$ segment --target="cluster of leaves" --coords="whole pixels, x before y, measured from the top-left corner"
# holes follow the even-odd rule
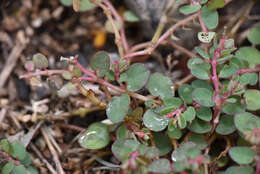
[[[0,150],[1,162],[0,166],[1,172],[3,174],[37,174],[38,172],[32,165],[30,157],[28,153],[29,152],[26,152],[24,145],[17,141],[11,143],[6,139],[4,139],[0,141]]]
[[[228,148],[229,157],[238,164],[231,166],[227,157],[223,157],[225,161],[217,167],[229,166],[223,173],[227,174],[234,173],[240,174],[253,173],[255,166],[259,167],[260,124],[260,118],[249,111],[258,111],[260,107],[260,91],[255,89],[248,89],[249,86],[255,86],[258,81],[258,76],[256,72],[260,72],[260,51],[253,47],[242,47],[237,49],[234,44],[234,40],[222,37],[218,40],[215,32],[211,31],[198,32],[198,39],[202,42],[207,44],[207,49],[200,47],[195,48],[198,56],[190,59],[187,65],[192,75],[198,78],[189,84],[182,84],[176,92],[170,78],[160,73],[150,73],[142,63],[130,64],[124,57],[112,62],[107,53],[103,51],[96,53],[91,60],[91,72],[85,70],[73,60],[68,61],[70,64],[69,68],[62,73],[63,79],[70,81],[59,89],[57,93],[64,97],[68,96],[78,81],[84,79],[99,83],[104,86],[111,88],[111,83],[121,85],[120,96],[114,96],[106,102],[106,117],[113,123],[109,125],[98,122],[91,124],[79,140],[79,144],[84,148],[98,150],[104,148],[111,143],[111,134],[116,133],[116,138],[111,147],[113,155],[122,163],[122,168],[137,171],[144,173],[150,172],[159,173],[184,172],[202,173],[204,164],[208,164],[213,161],[217,154],[209,156],[208,149],[214,154],[214,149],[210,149],[209,139],[214,134],[228,139],[232,138],[235,146]],[[213,0],[209,2],[205,0],[196,1],[192,3],[181,7],[180,12],[187,15],[200,11],[203,23],[210,31],[218,26],[219,20],[217,9],[226,6],[226,0]],[[26,70],[31,70],[35,67],[39,69],[45,69],[49,66],[46,57],[40,54],[36,54],[27,66]],[[138,103],[131,95],[146,89],[154,99]],[[248,40],[254,45],[260,44],[260,27],[253,27],[248,36]],[[73,2],[61,0],[64,4],[69,5]],[[180,143],[178,147],[173,150],[173,144]],[[82,78],[81,70],[88,76]],[[167,157],[171,152],[171,162]],[[241,143],[242,139],[247,143]]]

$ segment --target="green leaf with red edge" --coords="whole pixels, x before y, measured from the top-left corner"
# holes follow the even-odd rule
[[[243,112],[243,113],[236,114],[235,117],[234,122],[237,129],[245,135],[246,134],[256,128],[260,129],[260,118],[252,114],[247,112]]]
[[[126,160],[130,157],[131,153],[137,151],[139,148],[140,144],[137,140],[131,139],[120,139],[115,141],[112,146],[112,152],[115,157],[121,161],[125,161]]]

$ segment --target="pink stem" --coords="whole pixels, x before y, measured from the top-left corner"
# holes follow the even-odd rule
[[[43,71],[40,71],[32,73],[27,73],[23,75],[19,76],[20,79],[33,77],[36,76],[40,76],[38,75],[43,76],[49,76],[55,74],[61,74],[67,71],[65,70],[47,70]]]
[[[118,14],[116,10],[113,6],[109,1],[110,0],[103,0],[104,3],[108,6],[111,11],[113,15],[116,19],[118,21],[123,25],[121,29],[120,30],[120,34],[122,41],[123,46],[125,51],[126,51],[130,48],[129,47],[125,34],[124,26],[124,22],[120,15]]]
[[[76,60],[75,63],[76,66],[80,68],[80,70],[86,74],[87,75],[93,78],[96,78],[96,75],[92,73],[85,68]]]
[[[239,69],[237,73],[237,75],[246,73],[250,73],[259,72],[260,71],[260,67],[256,67],[252,69]]]
[[[202,19],[201,11],[196,12],[198,13],[198,16],[200,24],[201,27],[203,32],[208,32],[208,30]]]
[[[195,14],[194,14],[186,18],[185,19],[178,22],[166,31],[158,40],[155,44],[155,45],[145,50],[140,51],[133,53],[128,54],[123,58],[132,58],[132,57],[150,54],[165,40],[171,35],[173,34],[174,30],[181,26],[182,26],[189,22],[199,16],[198,15],[197,13]]]
[[[106,81],[102,79],[100,79],[96,77],[92,78],[93,77],[82,77],[78,78],[81,80],[85,80],[93,82],[96,82],[112,89],[121,93],[123,93],[127,91],[125,90],[113,85]]]

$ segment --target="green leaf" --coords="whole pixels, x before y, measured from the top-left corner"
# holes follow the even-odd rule
[[[242,60],[245,60],[246,61],[252,66],[259,64],[260,64],[260,50],[259,52],[256,48],[252,47],[242,47],[237,51],[236,52],[236,57]]]
[[[197,4],[195,5],[185,5],[179,8],[179,11],[184,14],[186,15],[194,13],[200,10],[201,6],[202,5]]]
[[[173,120],[172,118],[169,122],[168,129],[167,128],[167,133],[170,138],[177,139],[181,138],[182,134],[181,130],[178,128],[177,128],[176,124],[173,124]]]
[[[38,174],[38,172],[36,168],[31,166],[30,165],[27,169],[27,174]]]
[[[213,89],[211,85],[207,82],[202,80],[194,80],[191,85],[192,85],[192,87],[196,89],[197,88],[205,88],[211,91],[213,91]]]
[[[19,166],[14,166],[14,167],[11,174],[27,174],[25,167],[22,165],[17,165]]]
[[[169,138],[165,133],[159,132],[154,132],[153,135],[156,147],[158,148],[160,152],[160,156],[166,155],[167,154],[172,150],[172,146],[171,142]]]
[[[45,68],[49,67],[48,66],[48,60],[43,54],[39,53],[35,54],[33,56],[33,62],[36,68],[40,69]]]
[[[226,170],[224,174],[252,174],[254,173],[254,169],[252,167],[248,166],[232,166],[230,167]]]
[[[124,15],[124,19],[129,22],[138,22],[140,20],[132,11],[126,10],[128,11],[125,11],[123,15]]]
[[[148,89],[150,93],[154,96],[159,96],[163,99],[172,97],[173,96],[173,92],[171,88],[172,84],[172,82],[169,77],[167,77],[160,73],[155,73],[151,75],[148,82]]]
[[[74,0],[61,0],[59,1],[63,4],[61,5],[68,6],[72,5],[73,1]]]
[[[126,94],[122,94],[120,97],[114,96],[109,103],[106,110],[106,113],[108,117],[113,123],[117,123],[123,121],[124,117],[127,115],[130,103],[130,99],[128,95]]]
[[[209,60],[210,58],[208,54],[209,53],[204,52],[206,51],[200,47],[195,47],[195,49],[199,55],[205,59]]]
[[[98,52],[93,56],[91,60],[90,65],[92,69],[98,72],[98,76],[100,77],[104,77],[105,74],[109,71],[110,65],[110,58],[108,54],[107,53],[103,51],[100,51]]]
[[[23,164],[25,166],[30,166],[31,164],[31,160],[30,155],[26,152],[25,158],[22,160],[20,160],[21,164]]]
[[[153,146],[152,147],[148,147],[147,146],[146,151],[144,155],[146,158],[151,159],[158,157],[159,157],[160,154],[159,149]]]
[[[1,148],[5,151],[5,152],[10,153],[12,149],[11,148],[11,143],[6,139],[4,139],[0,141]]]
[[[219,134],[223,135],[227,135],[233,133],[236,129],[234,122],[234,117],[229,115],[222,115],[220,118],[220,120],[218,126],[216,128],[216,132]]]
[[[186,111],[181,114],[181,117],[183,117],[183,119],[190,122],[191,121],[195,119],[196,112],[195,111],[194,107],[189,106]]]
[[[15,158],[19,158],[17,159],[22,160],[26,157],[26,153],[27,153],[23,144],[17,141],[15,141],[15,142],[11,144],[13,150],[11,155]]]
[[[204,63],[204,61],[202,59],[198,58],[193,58],[188,61],[188,67],[191,71],[191,73],[195,76],[200,79],[207,80],[209,79],[209,75],[208,72],[210,68],[210,64],[208,63]]]
[[[150,73],[145,67],[144,64],[137,63],[132,65],[131,65],[127,71],[120,76],[125,76],[125,78],[126,79],[122,80],[127,82],[127,90],[130,91],[136,91],[142,88],[146,83],[149,77]],[[124,74],[126,75],[123,75]]]
[[[79,67],[75,66],[73,68],[73,72],[72,72],[74,77],[78,77],[77,78],[82,76],[82,73]]]
[[[239,83],[243,84],[244,85],[254,85],[256,84],[258,80],[258,76],[257,73],[246,73],[242,75],[239,77]]]
[[[116,134],[117,139],[126,139],[131,138],[131,132],[129,131],[128,130],[125,125],[126,124],[123,124],[117,129]]]
[[[166,128],[168,124],[168,120],[169,119],[162,117],[154,112],[150,109],[146,111],[143,117],[143,122],[146,127],[151,130],[157,132],[162,130]]]
[[[259,90],[255,90],[253,89],[251,90],[247,90],[244,95],[245,101],[246,101],[247,109],[251,111],[255,111],[260,109],[260,92]]]
[[[66,80],[71,80],[72,78],[72,74],[70,72],[66,71],[65,70],[62,74],[62,77]]]
[[[218,13],[216,10],[210,10],[206,7],[208,6],[203,6],[201,9],[202,20],[207,27],[207,28],[211,30],[216,28],[218,25],[219,18]]]
[[[232,98],[236,99],[236,102],[235,103],[231,103],[227,102],[223,105],[222,106],[222,110],[224,113],[232,115],[246,111],[245,110],[245,105],[241,103],[241,98],[238,96],[233,96]]]
[[[192,92],[194,88],[191,86],[187,84],[185,84],[181,85],[178,89],[178,93],[179,95],[185,103],[190,104],[192,104]]]
[[[92,123],[88,128],[84,134],[79,138],[79,144],[83,147],[89,149],[99,149],[103,148],[108,145],[109,141],[110,143],[110,138],[109,133],[108,126],[102,123],[98,122],[94,123]]]
[[[202,107],[198,109],[197,108],[196,113],[197,117],[201,119],[202,120],[206,121],[210,121],[212,118],[212,112],[210,108],[204,107]]]
[[[204,136],[199,134],[193,134],[189,137],[189,141],[190,141],[196,144],[196,147],[202,150],[203,148],[204,150],[207,146],[207,143]]]
[[[114,30],[112,24],[108,19],[105,24],[105,27],[106,31],[111,32],[109,33],[114,33]],[[114,21],[114,23],[117,29],[119,30],[123,27],[122,23],[118,21]]]
[[[138,141],[131,139],[122,139],[115,141],[112,146],[112,152],[116,158],[122,161],[124,161],[128,159],[130,157],[131,153],[136,151],[137,150],[138,150],[140,143]]]
[[[178,121],[178,125],[180,129],[184,129],[187,125],[187,124],[186,120],[182,117],[179,117],[177,121]]]
[[[195,65],[199,64],[203,64],[204,62],[204,60],[200,58],[193,58],[189,59],[189,60],[187,64],[188,68],[190,69]]]
[[[148,171],[149,172],[160,173],[164,174],[162,173],[170,173],[171,171],[171,165],[168,159],[164,158],[160,158],[162,159],[158,159],[149,164],[147,169]]]
[[[163,100],[164,105],[162,107],[161,106],[159,111],[160,115],[164,115],[169,113],[176,109],[178,109],[182,104],[182,100],[176,97],[170,97],[172,98],[167,98]]]
[[[236,115],[234,120],[236,128],[241,132],[244,134],[246,134],[250,131],[251,131],[256,128],[260,129],[260,118],[259,118],[256,116],[250,113],[246,112],[242,113]]]
[[[82,12],[93,9],[93,8],[97,6],[89,0],[73,0],[73,7],[76,12],[80,11],[81,12]]]
[[[212,126],[209,122],[206,122],[199,119],[194,119],[196,120],[193,120],[192,124],[188,126],[189,129],[194,132],[197,133],[201,134],[209,132],[211,130]]]
[[[204,4],[208,2],[208,0],[200,0],[200,4]]]
[[[205,80],[209,80],[210,79],[209,74],[210,64],[206,63],[201,63],[203,64],[199,64],[193,65],[191,69],[190,69],[192,74],[199,79]]]
[[[14,163],[12,162],[8,162],[10,163],[7,163],[3,166],[1,170],[2,174],[10,174],[14,167]]]
[[[177,149],[173,151],[171,157],[172,161],[177,162],[187,162],[188,158],[188,151],[189,153],[192,149],[196,148],[195,149],[197,148],[195,143],[189,141],[181,144],[180,145]]]
[[[69,96],[71,94],[76,90],[76,87],[73,83],[69,82],[67,83],[63,86],[62,87],[62,88],[57,91],[57,95],[61,98],[65,98]]]
[[[212,41],[216,34],[215,32],[198,32],[198,36],[197,34],[199,40],[203,43],[210,43]]]
[[[198,88],[193,91],[192,96],[193,100],[194,100],[199,104],[202,106],[209,107],[215,106],[214,105],[215,103],[213,101],[213,95],[212,91],[209,90],[205,88]]]
[[[234,65],[230,64],[232,65],[225,65],[221,70],[219,74],[219,77],[222,78],[227,78],[233,75],[238,71],[238,67]]]
[[[248,164],[252,163],[255,155],[256,155],[254,151],[247,147],[232,147],[229,151],[229,155],[233,160],[239,164]]]
[[[224,44],[224,48],[229,49],[234,48],[235,45],[234,40],[235,39],[228,39],[226,40],[225,40]]]
[[[251,28],[251,29],[248,35],[248,39],[252,44],[256,45],[260,44],[260,26],[258,26]]]
[[[219,8],[223,8],[226,4],[225,0],[211,0],[207,5],[208,9],[211,10],[218,9]]]

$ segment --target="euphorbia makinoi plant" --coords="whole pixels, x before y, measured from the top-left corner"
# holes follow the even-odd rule
[[[260,173],[260,119],[256,113],[260,108],[260,91],[254,88],[258,81],[258,73],[260,69],[260,52],[254,46],[260,44],[260,27],[253,27],[248,35],[248,40],[254,45],[237,48],[234,39],[228,37],[227,30],[219,34],[213,31],[218,26],[219,20],[218,9],[226,6],[232,0],[190,0],[188,4],[180,7],[178,11],[188,16],[172,25],[164,33],[166,13],[162,18],[151,41],[131,46],[128,43],[124,28],[127,22],[137,18],[130,13],[127,18],[120,16],[109,0],[61,0],[66,5],[72,5],[75,11],[87,10],[96,6],[102,8],[115,37],[115,43],[118,49],[119,60],[111,60],[109,54],[104,51],[97,52],[91,60],[90,69],[84,67],[79,63],[77,55],[66,59],[62,56],[61,60],[68,63],[67,69],[55,70],[48,69],[48,59],[40,53],[34,55],[32,61],[28,61],[25,66],[29,72],[20,77],[30,79],[33,84],[41,80],[41,76],[46,76],[51,83],[55,87],[54,75],[61,75],[66,81],[65,85],[57,90],[58,97],[68,97],[71,92],[77,90],[100,108],[106,110],[106,114],[110,122],[98,122],[91,124],[79,139],[79,143],[82,147],[93,150],[100,150],[111,145],[111,150],[116,159],[121,161],[121,165],[106,163],[110,170],[119,169],[125,173],[206,173],[247,174]],[[152,54],[157,47],[168,42],[185,54],[190,57],[187,66],[192,74],[174,84],[169,77],[161,73],[152,73],[141,63],[131,63],[132,58]],[[175,30],[191,22],[197,22],[201,27],[201,32],[198,32],[198,38],[201,42],[200,46],[195,47],[193,52],[178,45],[171,39]],[[104,94],[102,98],[84,87],[84,82],[97,83]],[[215,146],[219,140],[223,141],[220,148]],[[173,1],[169,1],[167,8],[171,8]],[[185,84],[195,77],[192,82]]]

